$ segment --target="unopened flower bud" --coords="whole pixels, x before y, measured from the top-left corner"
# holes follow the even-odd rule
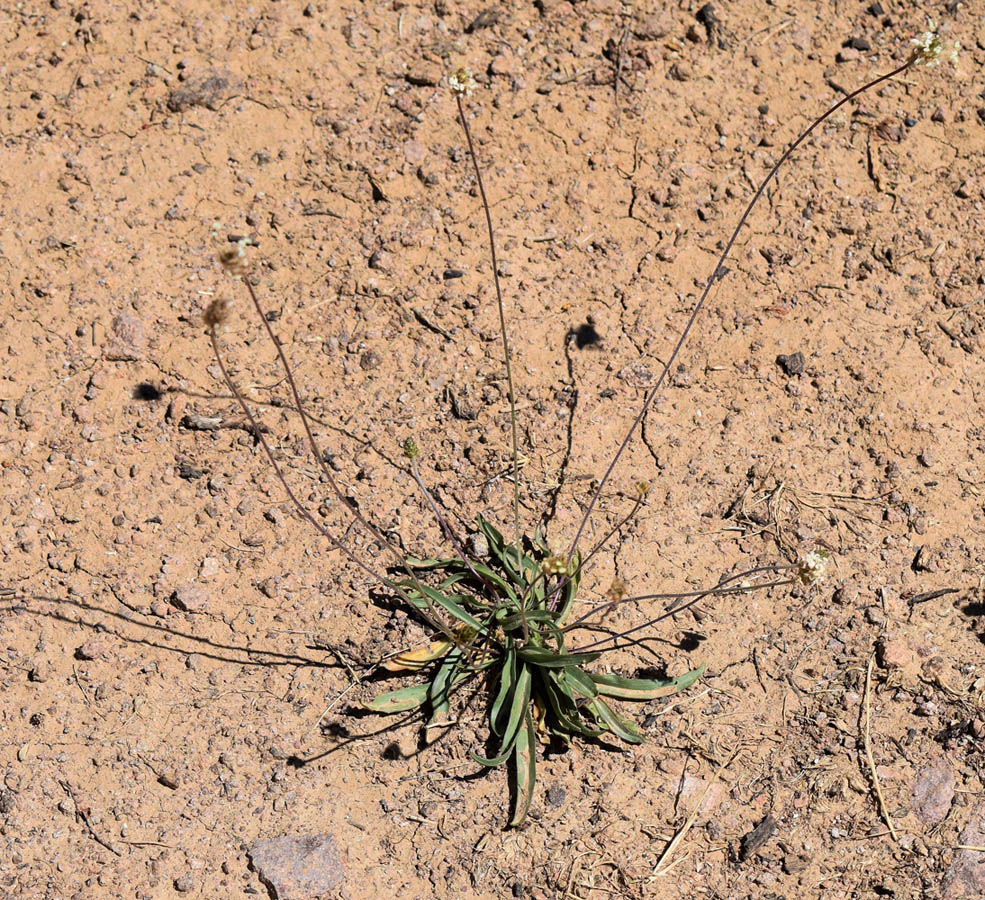
[[[541,570],[545,576],[561,576],[567,574],[568,569],[567,556],[560,554],[552,553],[541,561]]]

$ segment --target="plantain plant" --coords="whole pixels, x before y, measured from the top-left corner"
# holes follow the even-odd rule
[[[413,572],[436,576],[432,586],[420,578],[400,580],[413,606],[423,611],[442,609],[457,623],[452,636],[390,659],[384,666],[391,672],[431,669],[427,681],[379,695],[365,706],[380,713],[395,713],[424,708],[430,712],[429,726],[443,725],[448,715],[450,696],[474,677],[485,678],[489,730],[499,747],[491,759],[470,753],[475,762],[493,768],[511,759],[516,782],[515,800],[510,825],[519,825],[527,815],[535,782],[537,737],[567,743],[575,736],[596,737],[607,733],[634,745],[644,741],[639,729],[610,706],[610,699],[648,701],[688,688],[703,672],[704,666],[671,680],[634,679],[593,672],[586,667],[600,657],[603,651],[571,652],[566,644],[566,628],[577,596],[580,578],[580,559],[577,552],[570,563],[551,552],[539,534],[524,550],[508,544],[495,526],[480,515],[477,524],[489,547],[488,563],[459,557],[407,560]]]
[[[637,643],[632,636],[708,597],[796,583],[812,586],[824,576],[827,553],[813,550],[795,564],[763,566],[725,578],[707,590],[627,597],[624,584],[614,583],[605,600],[573,619],[583,567],[645,504],[646,484],[639,485],[633,509],[584,556],[578,548],[599,497],[675,362],[743,225],[777,171],[822,122],[849,101],[916,65],[936,63],[945,47],[933,28],[916,41],[906,62],[845,96],[800,134],[767,174],[743,212],[679,338],[600,480],[567,550],[549,547],[539,530],[525,537],[520,520],[520,455],[511,355],[490,209],[463,102],[476,85],[466,68],[449,77],[486,219],[508,391],[512,442],[513,496],[512,539],[508,540],[492,522],[479,515],[476,526],[488,552],[468,552],[426,487],[417,468],[418,448],[411,438],[403,446],[410,472],[455,553],[431,558],[410,557],[362,511],[350,505],[317,442],[288,361],[250,282],[245,239],[218,255],[225,270],[244,282],[256,313],[277,353],[312,453],[333,493],[367,533],[391,554],[392,566],[382,574],[314,516],[293,492],[253,412],[224,362],[218,331],[231,315],[228,300],[214,300],[203,317],[223,376],[279,480],[302,516],[358,568],[373,576],[409,610],[418,613],[434,632],[431,643],[381,660],[379,667],[394,675],[415,675],[415,683],[382,693],[364,705],[375,713],[422,713],[429,727],[454,727],[460,719],[452,715],[452,699],[466,684],[477,683],[486,711],[492,756],[470,754],[477,764],[490,767],[510,762],[515,790],[509,825],[520,825],[528,813],[535,784],[537,743],[612,736],[633,745],[643,742],[643,733],[613,705],[613,701],[650,701],[688,688],[704,673],[704,666],[666,680],[630,678],[598,671],[594,667],[605,652]],[[579,630],[606,632],[597,618],[618,605],[654,600],[670,601],[664,612],[633,628],[583,645],[568,646],[573,633]]]

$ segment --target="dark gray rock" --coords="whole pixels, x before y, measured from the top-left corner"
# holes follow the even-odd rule
[[[204,106],[215,111],[226,100],[240,91],[242,87],[240,80],[228,72],[209,69],[188,74],[181,85],[172,90],[167,101],[167,106],[170,112],[180,112],[193,106]]]
[[[777,356],[776,362],[788,376],[797,376],[803,373],[805,369],[805,356],[799,351],[792,354],[781,354]]]

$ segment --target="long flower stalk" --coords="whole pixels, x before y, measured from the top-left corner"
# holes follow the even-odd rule
[[[872,89],[904,72],[919,61],[926,59],[926,54],[918,48],[905,63],[885,74],[878,76],[844,97],[811,123],[791,144],[770,170],[750,200],[706,281],[698,301],[694,307],[686,324],[656,382],[647,395],[638,413],[609,464],[592,497],[583,515],[568,552],[569,563],[576,552],[579,542],[598,501],[615,468],[664,384],[666,377],[676,361],[699,315],[714,284],[720,280],[719,274],[749,216],[772,180],[783,165],[817,128],[843,106]]]

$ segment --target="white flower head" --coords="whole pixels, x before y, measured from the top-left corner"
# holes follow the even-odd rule
[[[247,236],[237,240],[231,247],[223,248],[217,256],[221,265],[232,277],[240,278],[248,272],[250,265],[245,248],[253,242]]]
[[[459,96],[470,97],[477,86],[474,78],[470,70],[463,66],[448,76],[448,83],[454,93]]]
[[[935,66],[939,61],[942,54],[949,46],[948,57],[952,63],[956,63],[959,47],[958,41],[946,46],[938,31],[937,25],[932,19],[928,19],[928,29],[919,38],[914,38],[911,42],[915,47],[913,54],[913,60],[918,65],[922,63],[929,67]]]
[[[822,581],[826,573],[828,554],[826,550],[813,550],[805,555],[798,563],[796,578],[800,583],[808,587],[812,587]]]

